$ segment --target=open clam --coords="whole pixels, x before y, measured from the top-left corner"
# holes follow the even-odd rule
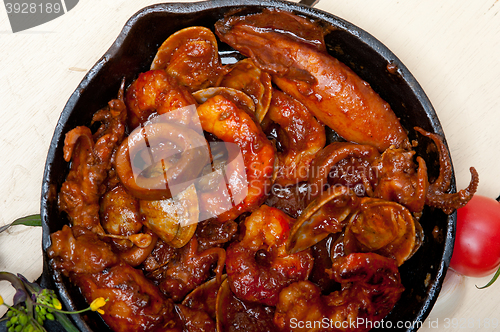
[[[272,89],[271,76],[267,73],[258,68],[250,58],[247,58],[239,61],[231,67],[230,71],[223,76],[219,85],[223,87],[227,87],[242,91],[251,97],[255,104],[256,108],[256,117],[258,122],[262,122],[270,106],[272,94]]]
[[[415,246],[419,246],[419,235],[420,227],[415,225],[417,223],[412,216],[409,210],[403,206],[397,203],[374,198],[362,198],[359,209],[351,218],[344,235],[344,249],[347,255],[353,252],[374,252],[387,257],[394,258],[399,266],[403,264],[414,252]]]
[[[176,248],[183,247],[191,239],[195,232],[199,218],[199,212],[198,199],[195,186],[192,184],[185,190],[173,198],[169,199],[152,201],[144,200],[140,200],[140,208],[141,212],[144,216],[144,223],[157,234],[163,241]]]
[[[341,232],[347,223],[347,219],[351,213],[357,206],[357,196],[346,187],[338,186],[325,191],[310,203],[298,218],[291,231],[287,244],[287,252],[292,253],[299,252],[314,245],[322,240],[332,233]]]
[[[167,38],[160,47],[151,65],[151,69],[164,69],[171,76],[177,79],[180,84],[187,87],[192,91],[198,90],[214,84],[222,67],[218,52],[218,46],[215,36],[210,29],[200,26],[193,26],[178,31]]]
[[[217,278],[213,278],[199,286],[186,296],[182,302],[182,305],[193,309],[202,310],[206,312],[210,316],[215,319],[216,315],[216,311],[217,295],[221,285],[221,282]],[[228,277],[225,274],[221,276],[222,282]]]
[[[233,88],[225,87],[211,87],[209,88],[200,90],[193,92],[193,96],[198,103],[201,104],[205,102],[209,99],[215,96],[220,95],[226,99],[232,102],[240,108],[244,110],[251,115],[254,116],[256,115],[256,109],[255,104],[251,97],[244,92]]]

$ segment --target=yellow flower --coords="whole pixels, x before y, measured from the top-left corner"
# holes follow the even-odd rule
[[[4,301],[2,297],[0,295],[0,305],[3,305],[4,303]]]
[[[58,299],[54,297],[53,299],[52,297],[52,304],[54,308],[60,310],[62,309],[62,305]]]
[[[90,309],[93,311],[97,311],[100,315],[104,314],[104,311],[101,309],[100,308],[104,306],[108,300],[109,299],[104,299],[103,297],[99,297],[94,300],[93,301],[90,305]]]

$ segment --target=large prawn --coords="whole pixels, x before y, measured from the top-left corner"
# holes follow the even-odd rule
[[[275,150],[263,132],[259,125],[257,125],[249,114],[235,105],[234,103],[220,95],[216,95],[199,106],[197,110],[203,130],[208,132],[225,142],[237,144],[241,153],[246,171],[246,179],[240,179],[238,175],[230,176],[228,184],[233,198],[245,194],[244,199],[237,203],[229,210],[221,213],[217,218],[221,221],[233,220],[244,212],[251,212],[257,209],[264,201],[271,186],[271,178],[274,168]],[[243,186],[249,190],[245,193],[241,184],[242,180],[247,182],[248,186]],[[217,199],[213,199],[212,203],[217,205]],[[235,156],[229,156],[230,160]],[[215,209],[217,207],[206,207]],[[236,190],[242,191],[237,193]]]
[[[272,95],[271,104],[265,119],[272,121],[279,126],[278,137],[280,141],[282,149],[278,154],[279,167],[276,179],[274,183],[282,186],[293,185],[308,179],[309,171],[312,161],[317,152],[323,148],[326,140],[324,127],[313,116],[306,107],[294,98],[278,90],[274,89]]]
[[[246,56],[250,56],[259,67],[271,73],[273,82],[282,90],[305,104],[316,117],[348,141],[372,145],[382,151],[393,145],[400,147],[408,147],[409,143],[406,133],[388,104],[364,81],[345,65],[327,53],[321,29],[311,22],[287,12],[272,10],[266,10],[261,13],[244,16],[232,16],[216,22],[216,34],[225,42]]]

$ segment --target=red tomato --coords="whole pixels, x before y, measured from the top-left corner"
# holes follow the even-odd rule
[[[483,277],[491,274],[496,271],[500,263],[500,203],[493,199],[478,195],[475,195],[469,203],[464,207],[457,210],[457,223],[454,250],[450,265],[455,271],[466,276],[477,277]]]

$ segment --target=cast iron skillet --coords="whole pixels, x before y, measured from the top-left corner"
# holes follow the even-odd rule
[[[268,7],[282,8],[317,20],[322,24],[329,24],[335,28],[325,38],[329,52],[350,67],[390,104],[409,134],[410,139],[418,138],[420,143],[416,150],[426,160],[431,179],[439,174],[436,154],[428,151],[428,145],[432,145],[426,138],[415,136],[414,125],[443,136],[442,129],[434,109],[420,86],[411,74],[395,55],[371,35],[357,27],[329,13],[294,3],[274,0],[263,2],[256,0],[216,0],[196,3],[171,3],[154,5],[143,9],[131,17],[111,47],[87,74],[69,99],[57,124],[47,157],[41,197],[41,212],[43,223],[44,277],[49,286],[57,290],[65,306],[72,309],[80,309],[87,306],[78,290],[57,271],[52,270],[46,252],[50,244],[50,234],[62,228],[69,221],[57,210],[57,193],[68,172],[68,164],[63,159],[64,134],[78,125],[89,125],[94,112],[106,105],[108,101],[116,97],[122,78],[129,84],[142,72],[147,71],[159,46],[169,35],[182,28],[195,25],[205,26],[213,30],[214,23],[228,12],[241,7],[244,13],[256,12]],[[455,225],[455,214],[447,216],[440,210],[426,207],[421,221],[425,234],[423,245],[415,255],[401,267],[402,282],[406,289],[397,305],[384,320],[385,326],[400,331],[416,331],[430,311],[438,295],[452,254]],[[92,313],[72,316],[76,325],[83,331],[110,331],[98,314]],[[237,60],[237,56],[227,45],[219,44],[224,61]],[[396,70],[387,70],[390,63]],[[451,191],[456,192],[454,183]]]

